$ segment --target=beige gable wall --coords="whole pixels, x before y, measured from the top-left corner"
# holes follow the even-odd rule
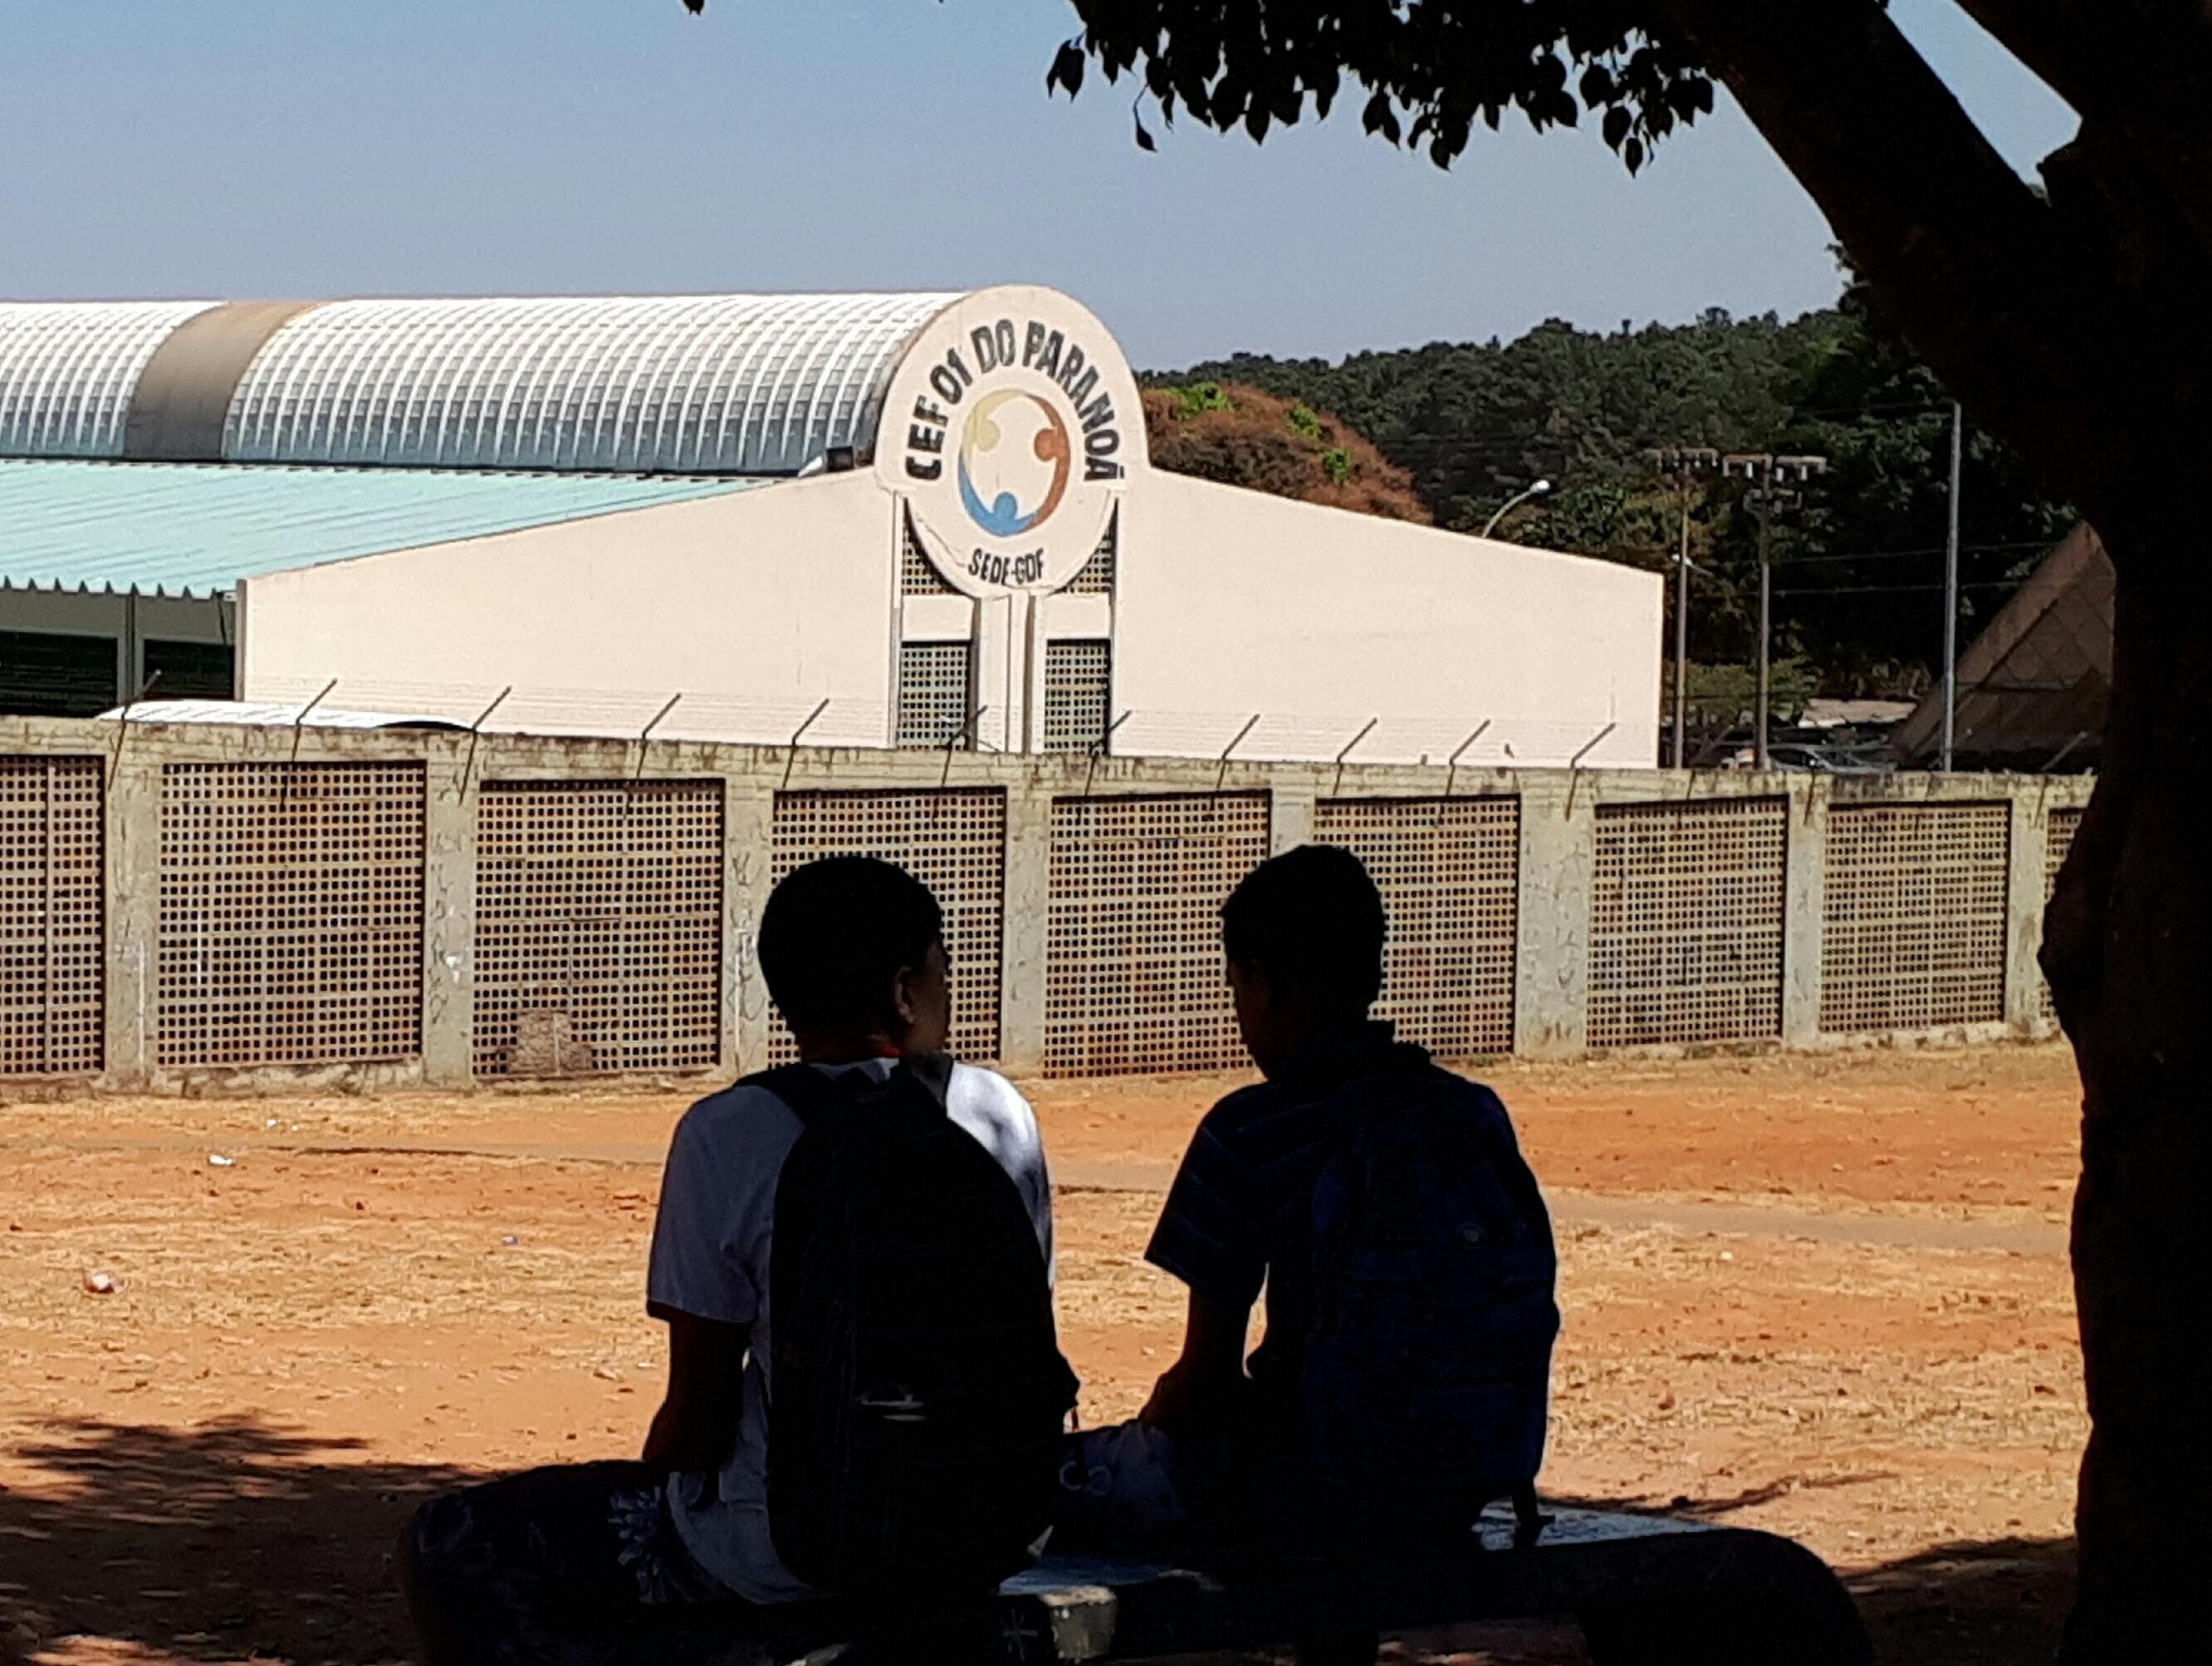
[[[529,721],[556,731],[621,733],[641,726],[671,694],[685,696],[657,734],[784,739],[821,698],[833,701],[805,736],[813,745],[884,745],[890,700],[896,569],[890,501],[866,474],[823,477],[282,573],[246,582],[241,605],[240,696],[249,700],[298,700],[337,678],[333,705],[423,711],[428,689],[451,691],[439,708],[512,685],[516,690],[497,721]]]
[[[1263,714],[1237,755],[1332,758],[1371,716],[1381,720],[1352,754],[1367,762],[1442,761],[1486,720],[1490,724],[1462,763],[1562,765],[1613,724],[1582,760],[1586,768],[1655,766],[1660,704],[1663,579],[1628,568],[1308,505],[1156,471],[1139,500],[1125,506],[1115,670],[1115,709],[1132,713],[1115,738],[1117,752],[1216,756],[1252,714]]]

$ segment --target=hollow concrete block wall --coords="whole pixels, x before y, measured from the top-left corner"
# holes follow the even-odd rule
[[[2049,1033],[2036,952],[2054,821],[2068,826],[2093,785],[2086,777],[1900,776],[1850,779],[1731,772],[1505,770],[733,746],[389,732],[374,733],[0,719],[0,757],[96,758],[104,787],[105,1020],[100,1070],[12,1075],[5,1091],[231,1090],[331,1084],[467,1085],[480,1079],[473,1045],[482,803],[486,782],[711,782],[721,801],[720,952],[711,994],[720,1034],[712,1079],[765,1061],[774,1018],[752,944],[770,883],[778,793],[981,791],[1005,795],[998,1023],[1001,1065],[1019,1075],[1044,1070],[1052,940],[1054,803],[1093,797],[1210,800],[1221,794],[1265,795],[1267,849],[1284,850],[1311,837],[1320,802],[1391,800],[1398,811],[1472,795],[1517,799],[1519,839],[1511,937],[1514,1052],[1530,1057],[1571,1058],[1589,1050],[1593,952],[1619,954],[1596,911],[1601,822],[1633,806],[1648,823],[1748,799],[1778,804],[1784,812],[1778,1043],[1799,1049],[1897,1038],[1824,1032],[1820,1023],[1832,818],[1860,806],[2006,806],[2002,1019],[1914,1033],[1922,1041]],[[162,784],[169,769],[223,763],[306,769],[399,762],[422,771],[420,1050],[410,1058],[198,1067],[161,1062],[165,873]],[[1743,874],[1687,867],[1644,875],[1686,918],[1710,927],[1710,943],[1643,943],[1646,977],[1724,974],[1731,910],[1770,906],[1771,890],[1747,903]],[[343,969],[352,921],[343,898],[319,924],[329,964]],[[657,853],[642,848],[585,853],[652,883]],[[1209,929],[1211,899],[1191,895],[1164,899],[1186,934]],[[36,927],[38,876],[27,867],[0,903]],[[206,973],[180,959],[172,940],[167,975],[172,994]],[[301,996],[344,1000],[342,970]],[[1916,939],[1943,940],[1945,921],[1907,921]],[[1139,840],[1130,861],[1152,860]]]

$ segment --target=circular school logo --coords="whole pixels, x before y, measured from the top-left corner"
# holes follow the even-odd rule
[[[993,537],[1018,538],[1050,517],[1066,494],[1073,465],[1067,424],[1048,400],[1019,390],[1003,390],[980,398],[966,419],[957,459],[957,479],[963,505],[976,525]]]
[[[1124,356],[1100,322],[1073,300],[1046,289],[1006,287],[980,291],[953,302],[915,335],[889,382],[878,424],[875,465],[879,482],[902,499],[915,541],[930,563],[958,592],[981,598],[1057,590],[1070,582],[1099,547],[1123,490],[1146,463],[1139,392]]]

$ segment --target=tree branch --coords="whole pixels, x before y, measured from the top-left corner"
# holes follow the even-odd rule
[[[2128,397],[2106,370],[2119,356],[2108,289],[2078,257],[2049,208],[2003,160],[1881,9],[1863,0],[1654,0],[1698,51],[1817,204],[1894,320],[1950,388],[2020,452],[2055,491],[2070,497],[2094,520],[2116,502],[2130,474],[2127,427],[2115,419]]]
[[[2125,138],[2140,167],[2169,194],[2203,256],[2212,256],[2212,17],[2203,6],[2167,0],[1957,0],[1961,9],[2089,123],[2106,126]]]
[[[2033,73],[2084,117],[2105,113],[2108,104],[2105,82],[2094,70],[2099,53],[2085,52],[2063,0],[1955,0],[1960,8]]]

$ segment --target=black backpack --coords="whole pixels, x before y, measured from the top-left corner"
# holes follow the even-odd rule
[[[1052,1522],[1060,1439],[1077,1384],[1057,1346],[1048,1270],[1029,1212],[1007,1172],[945,1109],[951,1062],[940,1057],[902,1062],[881,1083],[862,1070],[832,1077],[804,1064],[748,1078],[791,1106],[805,1127],[779,1177],[770,1264],[771,1364],[768,1452],[769,1521],[775,1549],[793,1574],[825,1593],[866,1598],[987,1590],[1029,1564]]]
[[[1548,1213],[1502,1104],[1490,1091],[1437,1067],[1419,1048],[1400,1045],[1387,1067],[1346,1083],[1330,1101],[1334,1148],[1311,1195],[1315,1309],[1302,1359],[1304,1435],[1316,1479],[1332,1488],[1384,1501],[1409,1519],[1464,1518],[1493,1499],[1513,1497],[1527,1532],[1534,1530],[1533,1482],[1544,1454],[1551,1354],[1560,1322],[1554,1295],[1557,1262]]]

